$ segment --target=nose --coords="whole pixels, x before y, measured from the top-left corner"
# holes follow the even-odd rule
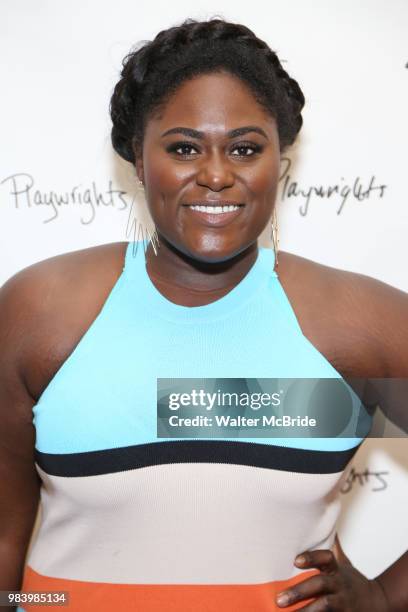
[[[220,191],[225,188],[230,187],[234,184],[234,175],[226,159],[221,155],[213,154],[202,161],[198,170],[196,177],[196,181],[198,185],[207,187],[213,191]]]

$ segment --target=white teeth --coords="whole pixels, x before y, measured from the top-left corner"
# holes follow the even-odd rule
[[[240,207],[235,205],[217,206],[192,205],[194,206],[188,206],[193,210],[195,210],[200,212],[204,212],[216,214],[228,212],[231,212],[238,209]]]

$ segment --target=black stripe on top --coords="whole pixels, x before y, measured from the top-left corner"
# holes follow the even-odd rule
[[[41,469],[51,475],[69,477],[95,476],[163,464],[178,463],[225,463],[313,474],[328,474],[343,471],[349,461],[357,451],[361,443],[351,449],[340,451],[307,450],[259,443],[230,441],[198,440],[171,441],[159,442],[95,451],[65,454],[48,454],[35,450],[35,460]]]

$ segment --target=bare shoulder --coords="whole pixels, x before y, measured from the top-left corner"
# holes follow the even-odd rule
[[[379,280],[363,274],[330,267],[291,253],[281,252],[279,260],[278,275],[293,306],[304,334],[325,354],[329,355],[332,362],[338,370],[345,374],[360,376],[407,376],[408,350],[408,293]]]
[[[0,289],[0,317],[10,339],[9,358],[17,360],[22,371],[29,391],[33,398],[37,398],[48,381],[74,348],[98,314],[122,270],[127,242],[115,242],[69,252],[40,261],[21,270],[11,277]]]

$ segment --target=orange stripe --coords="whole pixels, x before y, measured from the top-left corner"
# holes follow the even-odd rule
[[[37,605],[22,604],[23,608],[33,612],[56,611],[63,612],[67,609],[71,612],[114,612],[120,611],[167,612],[242,612],[276,612],[284,610],[292,612],[314,601],[313,599],[304,600],[295,605],[280,609],[274,602],[277,593],[318,573],[317,569],[306,571],[292,579],[258,584],[229,585],[161,585],[98,583],[54,578],[41,575],[26,565],[21,591],[69,591],[69,604],[65,606]]]

